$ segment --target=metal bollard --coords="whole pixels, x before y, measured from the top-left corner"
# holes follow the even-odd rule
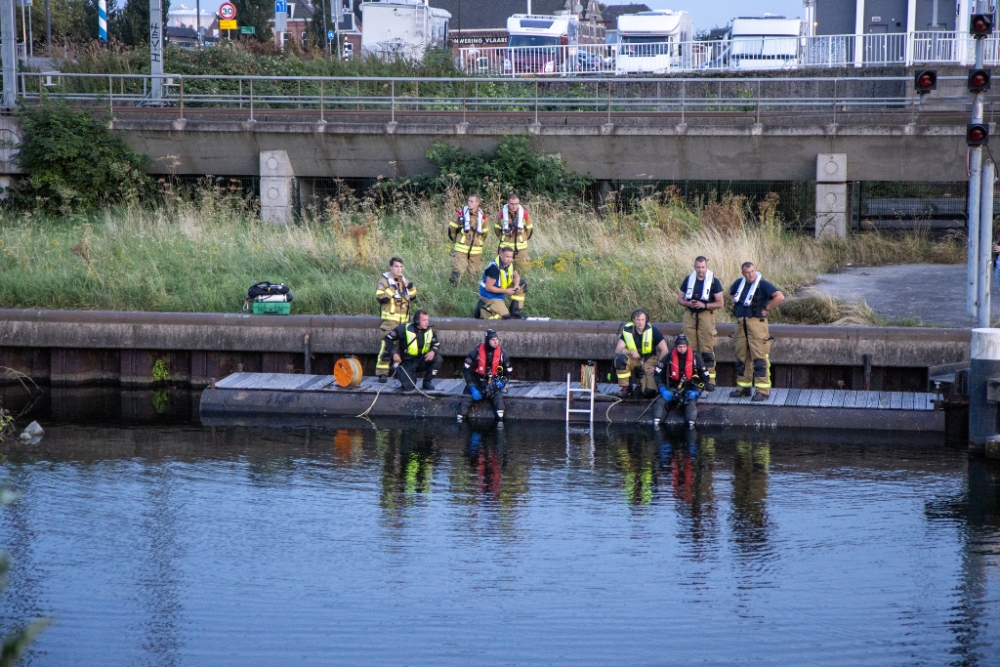
[[[997,406],[1000,401],[1000,329],[986,328],[977,328],[972,330],[969,377],[969,432],[970,448],[974,451],[981,452],[992,458],[1000,458],[1000,427]]]

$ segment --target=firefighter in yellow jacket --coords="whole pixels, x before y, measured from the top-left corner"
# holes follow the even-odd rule
[[[390,368],[389,359],[386,355],[384,337],[398,326],[408,322],[412,302],[416,299],[416,289],[413,283],[408,281],[403,274],[403,260],[394,256],[389,263],[390,270],[380,276],[376,290],[376,297],[381,309],[381,323],[379,329],[379,349],[377,358],[376,373],[380,382],[386,383]]]
[[[478,279],[482,271],[482,257],[484,242],[489,230],[487,215],[480,209],[480,198],[478,194],[469,195],[466,206],[458,210],[448,229],[448,236],[452,243],[450,259],[452,271],[449,281],[452,286],[457,286],[463,274],[467,273]]]
[[[519,196],[515,193],[511,193],[508,197],[507,203],[502,208],[494,225],[494,230],[499,239],[498,251],[504,248],[511,248],[513,252],[513,265],[520,277],[525,277],[530,269],[531,261],[528,250],[528,241],[533,234],[533,224],[530,214],[520,203]],[[519,311],[523,309],[525,296],[523,292],[512,296],[512,301]]]
[[[631,322],[623,327],[615,348],[614,364],[620,391],[619,397],[625,398],[631,395],[634,389],[632,385],[633,373],[638,371],[640,375],[639,387],[643,396],[652,396],[656,394],[657,388],[654,374],[658,361],[668,353],[666,341],[659,330],[649,324],[647,311],[638,309],[632,313]]]

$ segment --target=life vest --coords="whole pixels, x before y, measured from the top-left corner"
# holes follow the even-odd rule
[[[486,216],[481,209],[477,210],[475,218],[475,224],[472,223],[469,207],[465,206],[459,213],[462,220],[461,226],[454,222],[453,226],[457,227],[454,238],[453,251],[473,255],[482,254],[482,248],[486,233],[484,226],[486,222]]]
[[[526,209],[520,205],[516,214],[516,219],[512,221],[508,205],[504,204],[500,214],[500,224],[496,227],[500,237],[499,247],[512,247],[515,251],[527,249],[527,231],[525,224]]]
[[[386,287],[379,289],[380,293],[388,299],[387,303],[381,304],[381,319],[403,323],[408,319],[409,306],[413,296],[408,288],[409,282],[402,276],[398,282],[389,271],[381,275],[386,283]],[[400,299],[396,300],[395,295],[400,295]]]
[[[671,381],[677,382],[690,380],[694,378],[694,367],[693,360],[694,356],[693,351],[689,348],[685,358],[683,372],[680,367],[679,353],[676,348],[671,351],[669,376]]]
[[[487,363],[487,358],[486,343],[481,343],[478,349],[476,374],[488,378],[495,374],[497,368],[502,368],[501,348],[499,346],[493,350],[492,359],[488,366]]]
[[[488,267],[487,265],[487,270],[491,267],[496,266],[499,271],[499,277],[495,285],[501,289],[507,289],[513,286],[514,269],[513,262],[504,269],[500,264],[500,258],[498,255]],[[506,295],[489,292],[486,288],[486,272],[484,272],[480,285],[480,296],[485,299],[504,299]]]
[[[425,355],[429,352],[433,338],[433,330],[429,327],[424,333],[424,337],[422,349],[418,348],[416,328],[412,323],[406,326],[406,336],[407,354],[411,357],[417,357]]]
[[[645,357],[653,353],[653,327],[647,324],[642,333],[641,355]],[[629,324],[624,327],[622,337],[628,350],[635,352],[639,352],[636,347],[635,342],[635,324]]]

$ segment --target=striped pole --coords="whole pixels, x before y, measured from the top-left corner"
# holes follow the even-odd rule
[[[108,41],[107,26],[107,0],[99,0],[98,3],[99,39],[106,42]]]

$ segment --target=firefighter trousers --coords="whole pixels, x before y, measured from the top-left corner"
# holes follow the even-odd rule
[[[649,394],[656,393],[657,389],[655,379],[655,374],[646,374],[647,369],[655,369],[657,362],[656,355],[650,355],[644,359],[636,359],[623,353],[617,356],[615,360],[615,368],[619,387],[629,387],[634,372],[638,370],[640,374],[640,384],[644,393]]]
[[[386,376],[390,373],[391,355],[391,351],[386,357],[386,347],[384,338],[387,334],[398,326],[400,323],[392,320],[383,319],[378,330],[378,353],[376,363],[376,376]]]
[[[754,388],[764,396],[768,396],[771,388],[769,356],[772,338],[769,333],[767,320],[763,318],[738,318],[735,325],[734,342],[736,361],[737,387],[745,389]]]
[[[708,374],[710,384],[716,384],[716,361],[714,352],[716,341],[715,313],[708,310],[693,311],[689,309],[685,309],[682,322],[682,332],[688,339],[690,347],[700,354]]]

